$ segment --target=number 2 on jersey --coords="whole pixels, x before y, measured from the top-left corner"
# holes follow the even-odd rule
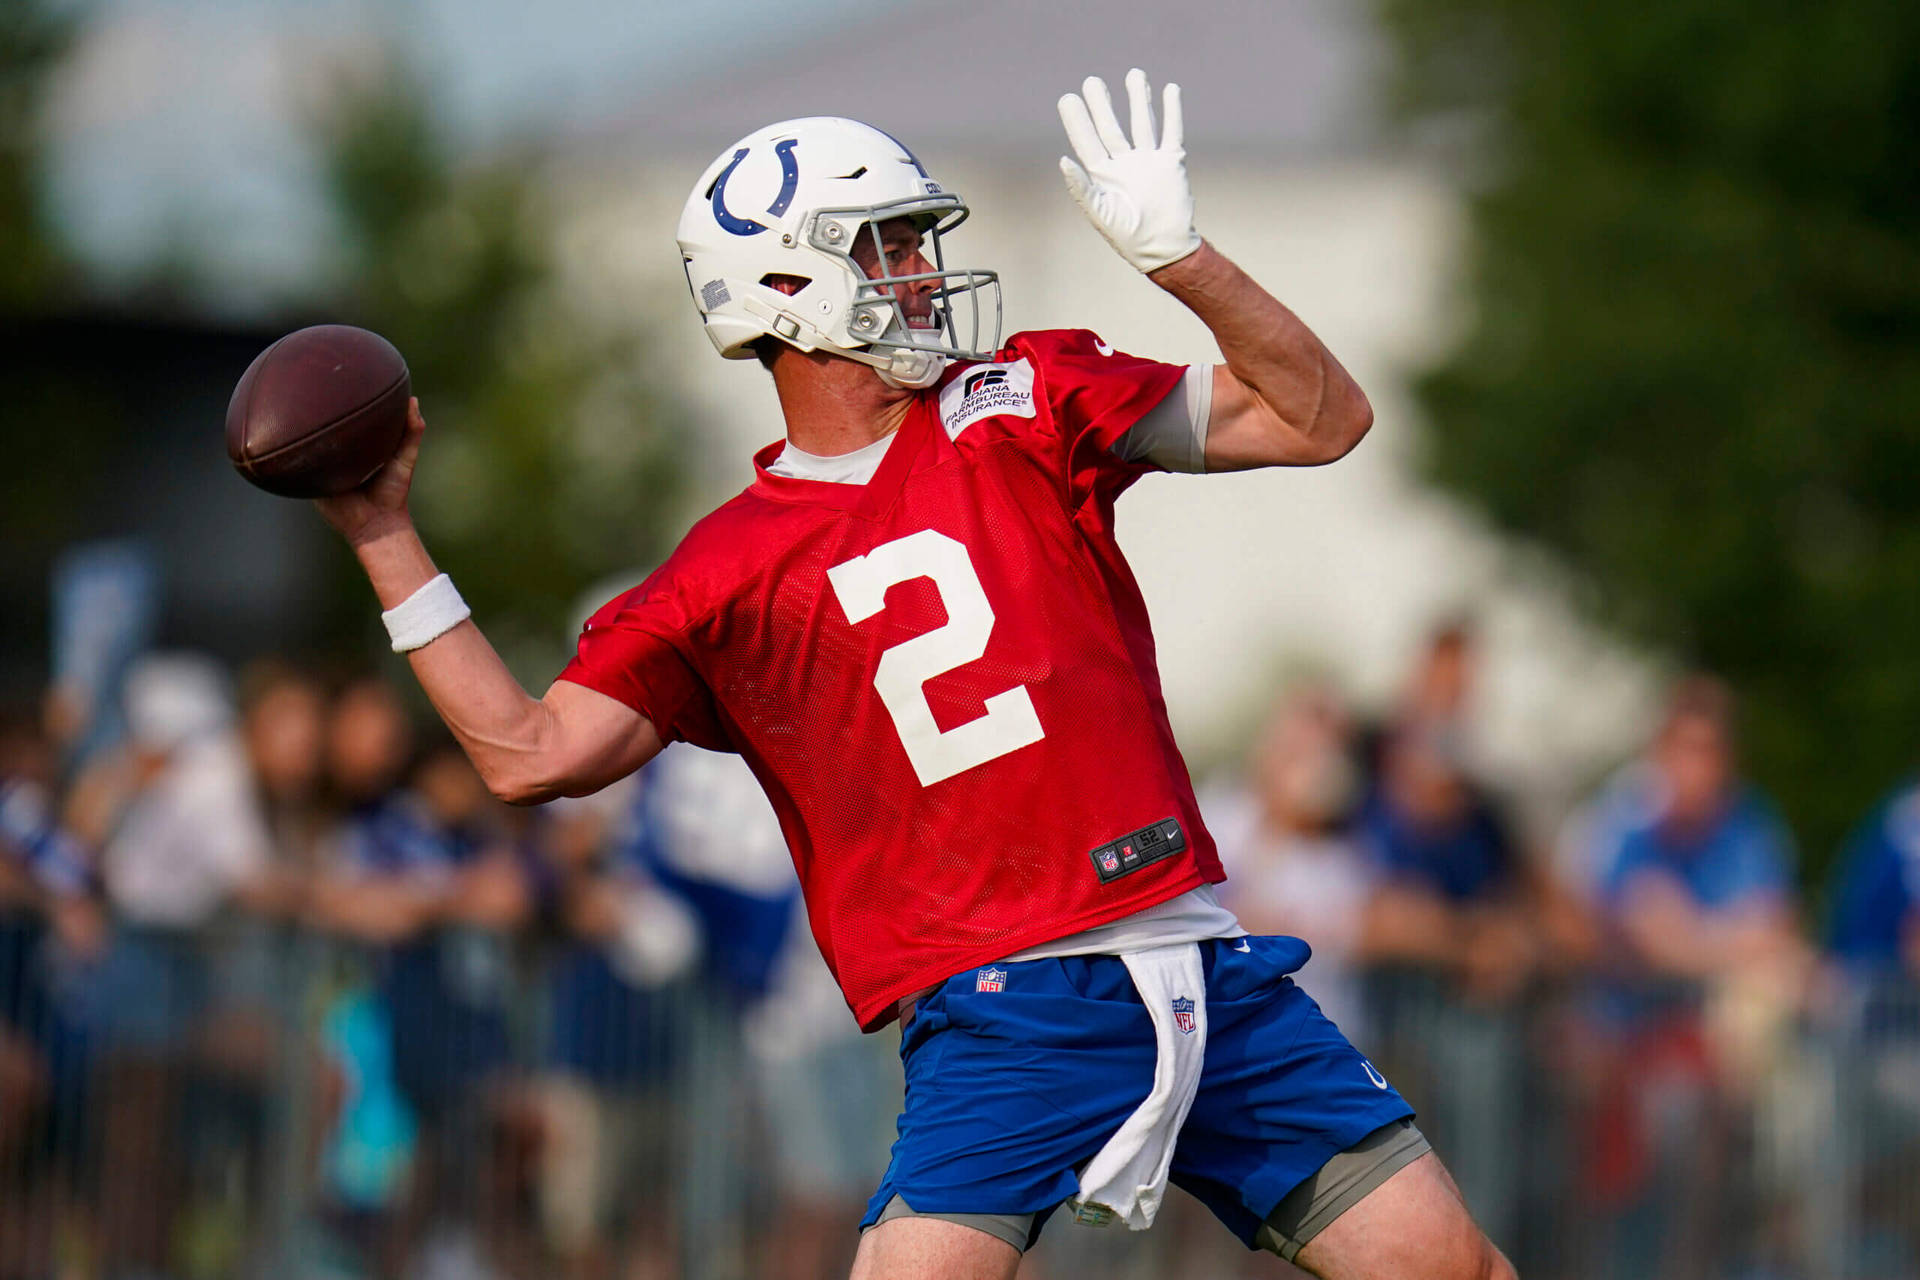
[[[933,530],[924,530],[879,546],[826,571],[828,579],[851,625],[883,611],[886,591],[895,584],[922,577],[931,579],[948,614],[947,624],[883,650],[872,683],[894,723],[907,756],[923,786],[929,786],[1045,737],[1027,688],[1021,684],[984,699],[985,714],[945,732],[938,728],[923,687],[927,680],[982,657],[996,619],[964,544]]]

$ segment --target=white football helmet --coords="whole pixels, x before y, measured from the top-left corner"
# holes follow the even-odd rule
[[[727,358],[752,358],[752,342],[769,334],[803,351],[825,350],[871,365],[894,386],[924,387],[936,380],[949,359],[987,359],[999,344],[1000,296],[997,272],[945,267],[941,237],[965,220],[969,211],[963,199],[932,180],[911,152],[883,131],[848,118],[816,117],[779,122],[745,136],[714,160],[697,182],[680,217],[678,240],[693,297],[712,343]],[[887,274],[886,255],[879,252],[882,275],[870,278],[850,254],[859,235],[870,235],[880,248],[879,223],[901,216],[914,219],[935,270],[913,274]],[[933,280],[933,328],[911,325],[892,290],[897,285]],[[982,291],[992,290],[992,330],[983,334]],[[805,282],[790,295],[767,283],[776,276]]]

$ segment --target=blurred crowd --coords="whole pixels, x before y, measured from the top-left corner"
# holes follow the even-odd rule
[[[519,811],[494,801],[452,740],[379,678],[333,682],[275,663],[228,675],[197,655],[154,655],[134,663],[124,681],[125,740],[69,766],[38,709],[19,708],[0,729],[0,1276],[154,1277],[324,1271],[344,1275],[640,1277],[679,1275],[687,1252],[757,1249],[752,1274],[803,1277],[846,1273],[853,1222],[882,1169],[897,1090],[883,1043],[859,1036],[807,932],[774,812],[736,760],[681,747],[635,780],[588,800]],[[743,1205],[761,1229],[738,1230]]]
[[[775,816],[738,760],[681,746],[600,796],[517,811],[493,801],[451,739],[382,678],[335,680],[272,662],[230,674],[195,654],[141,657],[121,681],[124,733],[81,752],[67,716],[16,707],[0,725],[0,1277],[272,1274],[620,1277],[747,1274],[783,1280],[845,1275],[859,1210],[883,1168],[900,1085],[889,1036],[860,1037],[811,943]],[[1243,769],[1206,787],[1202,801],[1230,874],[1222,895],[1252,932],[1299,934],[1315,949],[1300,982],[1410,1098],[1481,1220],[1528,1274],[1700,1276],[1801,1273],[1837,1233],[1903,1275],[1918,1261],[1912,1167],[1920,1137],[1920,786],[1899,784],[1844,851],[1820,927],[1800,902],[1792,834],[1740,768],[1737,706],[1709,674],[1678,679],[1654,733],[1552,840],[1523,829],[1479,759],[1472,628],[1448,623],[1430,635],[1387,714],[1364,720],[1331,685],[1299,684],[1280,697]]]
[[[1531,833],[1513,817],[1521,806],[1489,781],[1474,717],[1475,634],[1462,622],[1432,632],[1389,715],[1361,722],[1329,687],[1296,687],[1275,707],[1241,781],[1215,793],[1207,807],[1231,877],[1222,894],[1250,930],[1301,934],[1316,950],[1300,981],[1407,1094],[1480,1220],[1527,1273],[1627,1276],[1789,1275],[1914,1273],[1920,1109],[1914,1089],[1856,1089],[1861,1073],[1913,1065],[1920,1038],[1920,784],[1900,782],[1843,851],[1821,924],[1802,900],[1794,839],[1766,795],[1741,772],[1737,706],[1727,686],[1706,672],[1677,678],[1642,752],[1616,770],[1557,832]],[[1879,1151],[1861,1151],[1863,1133],[1880,1135]],[[1842,1255],[1880,1249],[1878,1264]]]

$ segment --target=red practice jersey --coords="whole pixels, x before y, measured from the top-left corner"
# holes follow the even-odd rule
[[[779,444],[760,452],[752,486],[697,524],[658,572],[593,615],[562,678],[605,693],[649,717],[664,738],[742,754],[766,790],[784,826],[819,947],[863,1027],[883,1026],[901,998],[956,973],[1136,912],[1224,876],[1167,721],[1146,607],[1113,536],[1113,500],[1151,465],[1125,462],[1109,446],[1179,384],[1185,369],[1116,353],[1085,330],[1017,334],[992,363],[955,366],[916,399],[873,478],[862,486],[770,474]]]

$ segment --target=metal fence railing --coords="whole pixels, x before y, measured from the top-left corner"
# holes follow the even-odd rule
[[[635,986],[581,943],[450,932],[383,950],[238,916],[194,935],[122,927],[89,959],[70,955],[39,916],[0,914],[0,1277],[568,1277],[720,1279],[844,1274],[855,1214],[883,1159],[900,1092],[892,1037],[825,1036],[801,1052],[767,1054],[737,1002],[693,977]],[[1706,1000],[1626,998],[1609,988],[1570,985],[1495,1007],[1478,1006],[1415,974],[1370,977],[1371,1031],[1362,1046],[1421,1109],[1421,1122],[1488,1230],[1529,1278],[1784,1276],[1864,1280],[1920,1274],[1920,992],[1901,984],[1852,989],[1819,1016],[1754,1024]],[[1270,1274],[1273,1262],[1251,1256],[1178,1195],[1150,1234],[1091,1231],[1057,1217],[1023,1273],[1035,1277]],[[850,1169],[817,1129],[832,1124],[872,1160]]]
[[[1920,1275],[1920,990],[1904,981],[1875,986],[1834,985],[1835,998],[1811,1016],[1739,994],[1649,990],[1594,980],[1499,1007],[1478,1006],[1413,975],[1374,974],[1368,992],[1379,1035],[1370,1050],[1421,1109],[1421,1122],[1483,1224],[1525,1275],[1591,1280],[1637,1277],[1791,1276],[1853,1279]]]

